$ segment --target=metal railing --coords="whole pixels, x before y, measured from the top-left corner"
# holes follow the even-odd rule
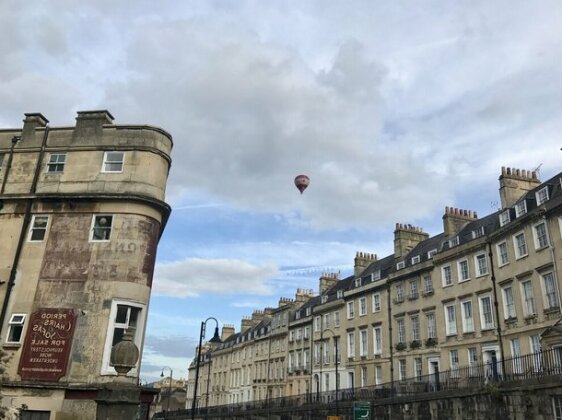
[[[393,382],[372,386],[340,389],[337,395],[335,390],[322,392],[311,392],[294,396],[272,398],[225,405],[208,407],[208,413],[230,413],[253,410],[271,410],[322,404],[334,404],[336,399],[340,402],[361,400],[374,401],[382,399],[403,397],[418,398],[424,394],[446,391],[468,389],[481,389],[492,383],[498,384],[508,382],[533,379],[557,375],[562,375],[562,351],[558,349],[553,349],[508,359],[502,361],[493,359],[486,363],[482,363],[441,371],[437,371],[427,375],[419,375],[412,378],[400,379]],[[168,414],[169,419],[184,419],[191,410],[179,410]],[[204,415],[206,409],[200,408],[199,414]]]

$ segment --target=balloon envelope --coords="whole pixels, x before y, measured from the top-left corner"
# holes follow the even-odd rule
[[[310,181],[308,176],[304,175],[298,175],[295,179],[294,181],[295,185],[299,190],[301,194],[302,194],[304,190],[308,187]]]

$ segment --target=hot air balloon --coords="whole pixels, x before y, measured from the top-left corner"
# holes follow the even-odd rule
[[[304,175],[300,175],[296,176],[294,181],[295,185],[299,190],[301,194],[305,191],[304,190],[308,187],[310,181],[308,176]]]

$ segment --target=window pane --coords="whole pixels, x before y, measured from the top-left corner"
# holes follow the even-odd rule
[[[116,315],[115,322],[121,324],[126,324],[127,322],[127,316],[129,307],[124,305],[118,305],[117,307],[117,311]]]

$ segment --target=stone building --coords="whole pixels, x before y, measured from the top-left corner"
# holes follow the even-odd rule
[[[553,361],[562,369],[562,339],[560,291],[562,248],[562,173],[542,183],[534,172],[503,167],[499,179],[501,208],[481,218],[473,211],[446,206],[443,217],[443,231],[433,236],[410,224],[397,223],[394,232],[394,252],[380,259],[373,253],[357,252],[353,275],[342,279],[335,272],[320,276],[318,296],[309,296],[287,312],[287,334],[274,334],[269,324],[231,336],[233,340],[255,349],[254,358],[246,362],[246,382],[255,384],[252,392],[242,398],[232,397],[233,389],[225,379],[230,375],[228,364],[222,364],[218,377],[221,399],[210,399],[220,404],[237,404],[277,397],[332,400],[336,387],[342,392],[359,392],[367,388],[397,387],[408,381],[420,382],[430,390],[438,372],[448,371],[452,376],[461,368],[470,373],[485,366],[486,374],[502,375],[504,371],[514,378],[524,373],[519,359],[530,354],[531,365],[525,369],[541,370],[542,351],[553,350]],[[264,373],[276,370],[283,359],[285,389],[275,396],[263,391]],[[268,351],[269,339],[275,336],[288,342],[275,345],[287,353],[284,358],[276,352],[275,367]],[[237,348],[227,340],[216,350],[223,358],[234,357]],[[339,362],[336,367],[336,346]]]
[[[2,405],[9,407],[27,406],[23,418],[42,419],[133,418],[154,396],[138,387],[138,371],[142,349],[157,246],[170,212],[170,207],[164,202],[166,184],[171,162],[172,138],[166,131],[152,126],[113,124],[113,116],[107,111],[78,112],[75,127],[50,127],[46,118],[40,114],[26,114],[22,128],[0,130],[0,256],[0,319],[2,347],[10,358],[2,391]],[[118,374],[111,359],[112,347],[124,339],[125,333],[140,351],[138,360],[121,361],[128,373]]]

